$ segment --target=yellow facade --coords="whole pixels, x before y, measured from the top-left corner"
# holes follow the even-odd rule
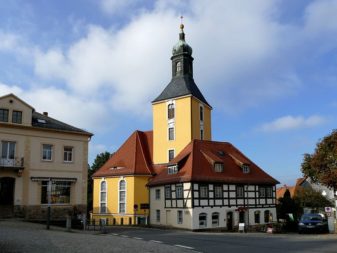
[[[96,223],[103,219],[105,220],[106,224],[113,225],[134,225],[142,222],[146,223],[145,219],[148,215],[148,209],[141,209],[141,204],[149,204],[149,193],[146,185],[149,179],[149,176],[137,176],[132,175],[132,176],[109,177],[103,178],[94,178],[93,195],[94,196],[93,203],[93,211],[92,218]],[[125,180],[125,212],[121,212],[119,209],[120,201],[120,193],[119,188],[121,180]],[[106,183],[106,210],[105,212],[100,208],[101,204],[101,184],[104,180]]]
[[[169,150],[174,150],[174,154],[177,155],[192,139],[201,139],[201,129],[203,128],[203,140],[211,140],[211,108],[207,105],[203,103],[191,96],[185,96],[187,97],[182,97],[155,103],[152,105],[153,111],[153,160],[154,164],[160,164],[169,162],[169,156],[168,154]],[[168,104],[174,103],[175,107],[175,117],[171,120],[168,119]],[[169,127],[174,127],[174,139],[170,141],[168,131]],[[203,120],[200,120],[200,107],[203,107]]]

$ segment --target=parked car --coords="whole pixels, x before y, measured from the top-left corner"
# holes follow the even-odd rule
[[[301,233],[309,232],[310,233],[325,233],[329,232],[327,220],[323,214],[315,213],[311,213],[313,214],[303,214],[298,224],[298,232]]]

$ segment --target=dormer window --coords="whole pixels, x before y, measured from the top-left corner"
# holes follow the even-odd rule
[[[169,120],[174,118],[175,116],[175,107],[174,103],[170,103],[169,105],[168,103],[168,118]]]
[[[214,170],[215,172],[219,172],[219,173],[224,171],[224,164],[219,162],[215,162],[217,163],[214,163]]]
[[[244,165],[243,163],[242,168],[243,173],[248,174],[250,172],[250,168],[249,165],[245,164]]]
[[[8,122],[8,118],[9,110],[7,109],[0,109],[0,121],[3,122]]]
[[[181,61],[177,62],[176,67],[176,74],[180,74],[182,70],[181,62],[179,62]]]
[[[168,169],[168,174],[170,175],[179,173],[178,172],[178,165],[172,165],[167,167]]]
[[[12,123],[22,124],[22,112],[20,111],[13,111],[12,116]]]

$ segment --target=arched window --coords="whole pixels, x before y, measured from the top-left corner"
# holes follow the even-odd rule
[[[125,213],[126,199],[126,184],[125,180],[121,180],[119,183],[119,213]]]
[[[100,213],[106,213],[107,209],[106,211],[107,203],[107,190],[106,181],[102,181],[100,187]]]
[[[254,218],[255,224],[260,224],[260,211],[255,211],[254,214]]]
[[[205,213],[200,213],[199,216],[199,226],[200,228],[204,228],[207,227],[207,214]]]
[[[204,120],[204,108],[201,104],[200,107],[198,108],[200,108],[199,113],[200,115],[199,114],[200,118],[200,121],[203,122]]]
[[[175,116],[175,108],[174,103],[170,103],[169,105],[168,103],[168,119],[173,119]]]
[[[264,222],[267,223],[272,222],[273,218],[272,215],[269,210],[265,210],[267,211],[264,211]]]
[[[177,62],[176,67],[176,74],[180,74],[182,69],[181,62],[179,62],[181,61]]]
[[[218,227],[219,225],[219,214],[218,212],[214,212],[213,214],[212,212],[212,226],[214,227]]]

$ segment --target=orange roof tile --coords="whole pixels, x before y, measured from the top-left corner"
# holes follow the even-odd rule
[[[220,142],[200,140],[192,140],[169,164],[178,164],[179,170],[177,174],[168,174],[166,166],[149,182],[148,186],[160,185],[169,183],[188,182],[192,181],[197,182],[214,182],[235,183],[258,184],[268,184],[273,185],[279,183],[250,160],[231,144],[226,142]],[[222,162],[224,165],[224,172],[214,172],[214,162]],[[250,173],[243,173],[240,164],[248,164],[250,168]]]
[[[110,176],[131,175],[150,175],[154,174],[152,163],[152,157],[153,151],[152,147],[153,139],[153,135],[152,131],[143,132],[141,131],[135,131],[124,143],[108,161],[97,171],[93,175],[93,177],[106,177]]]

